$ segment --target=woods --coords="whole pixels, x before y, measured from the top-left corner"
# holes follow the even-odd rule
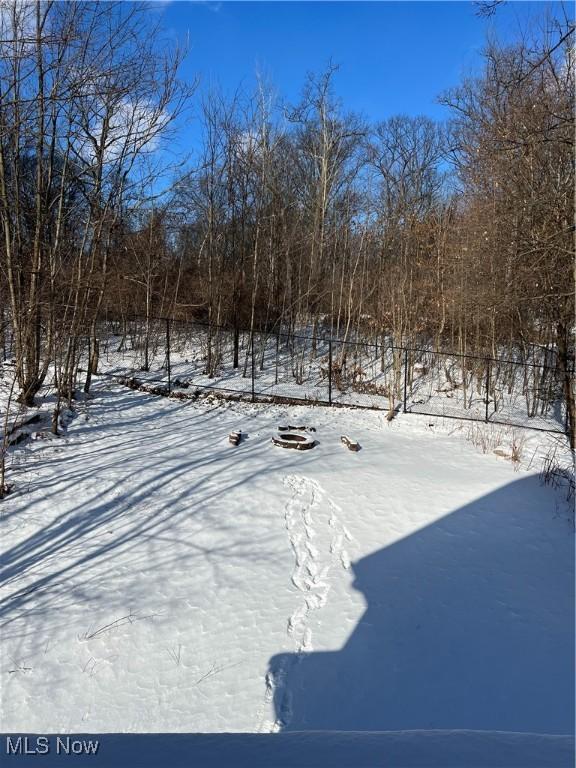
[[[30,405],[49,375],[60,397],[70,401],[77,386],[78,337],[91,337],[91,357],[86,388],[98,365],[98,321],[105,317],[121,321],[136,315],[146,318],[146,360],[155,316],[208,323],[207,372],[215,373],[221,326],[235,334],[234,367],[248,365],[239,346],[240,331],[326,334],[343,341],[358,340],[538,363],[560,368],[572,447],[576,432],[574,393],[574,24],[546,18],[513,45],[487,44],[482,72],[439,96],[451,115],[444,125],[425,117],[394,116],[376,125],[348,111],[338,98],[338,69],[333,64],[306,79],[298,104],[287,104],[262,77],[254,93],[239,90],[231,96],[215,89],[199,97],[193,84],[179,81],[178,71],[184,52],[165,45],[145,6],[107,3],[3,2],[0,12],[0,293],[2,333],[14,354],[19,400]],[[168,173],[161,147],[192,104],[202,125],[202,143],[185,169]],[[333,361],[341,369],[348,364],[344,343]]]
[[[190,89],[175,80],[181,53],[158,54],[158,36],[148,23],[144,8],[120,4],[38,2],[33,4],[2,3],[0,18],[0,215],[2,231],[2,277],[3,333],[12,332],[20,401],[30,405],[43,383],[51,365],[59,393],[69,397],[74,387],[76,360],[75,340],[79,334],[92,332],[107,290],[111,263],[123,248],[121,233],[126,209],[142,202],[136,195],[148,172],[147,160],[159,135],[166,131],[183,106]]]

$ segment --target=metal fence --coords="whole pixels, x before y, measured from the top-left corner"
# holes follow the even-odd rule
[[[567,428],[561,371],[547,361],[535,362],[489,358],[401,346],[358,339],[345,341],[320,334],[315,336],[285,331],[254,331],[217,327],[162,318],[105,320],[99,326],[101,371],[113,375],[133,376],[144,383],[164,386],[169,392],[207,389],[229,393],[252,400],[262,399],[357,407],[494,423],[563,433]]]
[[[567,415],[565,406],[562,373],[558,367],[542,363],[421,350],[406,349],[404,372],[404,410],[408,412],[485,422],[557,432],[567,432]]]

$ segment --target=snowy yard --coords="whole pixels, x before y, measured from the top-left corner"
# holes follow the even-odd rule
[[[573,526],[561,493],[541,485],[535,470],[514,472],[511,462],[479,451],[459,434],[425,417],[400,418],[389,424],[376,412],[208,401],[176,402],[98,381],[95,398],[80,405],[65,437],[40,439],[17,448],[16,492],[0,504],[3,548],[0,609],[1,639],[2,731],[98,732],[269,732],[287,730],[471,730],[566,734],[573,729]],[[317,447],[304,452],[275,448],[269,440],[282,423],[316,426]],[[348,452],[339,440],[344,433],[360,441],[361,452]],[[236,449],[228,444],[228,432],[239,428],[248,435]]]

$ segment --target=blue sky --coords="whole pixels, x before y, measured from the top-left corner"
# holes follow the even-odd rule
[[[200,76],[201,93],[215,83],[231,94],[242,82],[249,90],[254,84],[256,70],[263,72],[282,96],[292,103],[297,101],[307,72],[321,72],[330,59],[340,67],[335,80],[335,89],[347,110],[359,112],[373,122],[397,114],[424,114],[441,120],[446,114],[436,100],[440,92],[457,84],[463,75],[477,71],[481,63],[480,54],[488,34],[496,34],[503,39],[514,39],[531,18],[540,17],[546,9],[553,14],[562,14],[560,2],[509,2],[501,5],[492,19],[479,18],[472,2],[241,2],[187,2],[182,0],[156,4],[169,37],[184,40],[189,37],[190,48],[181,73],[185,80]],[[183,149],[192,148],[197,140],[198,127],[193,120],[177,142]]]

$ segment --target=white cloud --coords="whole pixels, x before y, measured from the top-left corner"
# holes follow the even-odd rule
[[[92,109],[92,113],[78,130],[73,144],[74,149],[86,162],[93,164],[96,160],[97,152],[103,149],[105,163],[113,163],[126,158],[131,158],[140,153],[154,152],[158,145],[160,132],[169,120],[169,114],[146,101],[135,101],[123,97],[113,107],[98,100]],[[104,126],[107,119],[108,126],[104,136]]]
[[[3,54],[12,56],[16,53],[22,54],[29,50],[34,41],[35,31],[35,4],[21,0],[0,0],[0,50]]]

